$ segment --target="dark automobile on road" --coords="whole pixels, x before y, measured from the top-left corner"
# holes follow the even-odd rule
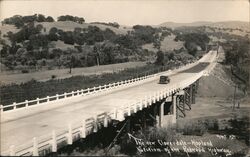
[[[171,81],[170,80],[168,76],[160,76],[159,84],[167,84]]]

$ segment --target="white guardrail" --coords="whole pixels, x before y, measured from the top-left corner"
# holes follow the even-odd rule
[[[92,133],[103,127],[108,127],[108,126],[112,119],[120,121],[124,120],[126,116],[130,116],[131,114],[143,109],[162,99],[167,97],[178,91],[187,87],[193,83],[205,74],[212,70],[213,66],[209,65],[206,69],[198,73],[191,77],[184,80],[179,83],[158,91],[153,92],[146,96],[142,99],[138,101],[132,101],[124,105],[119,108],[115,108],[112,112],[105,112],[79,121],[75,123],[69,124],[68,127],[62,130],[51,130],[51,133],[43,136],[38,137],[34,137],[33,139],[22,145],[16,146],[13,145],[9,147],[9,150],[2,152],[1,151],[1,155],[8,155],[12,156],[16,155],[18,156],[25,155],[33,155],[35,156],[43,154],[44,155],[48,152],[56,152],[58,149],[67,144],[71,144],[78,139],[83,138]],[[58,95],[30,101],[26,101],[21,103],[17,103],[12,105],[8,105],[8,107],[13,106],[16,110],[18,105],[25,104],[25,106],[29,106],[29,103],[34,102],[38,103],[43,100],[48,101],[53,98],[60,99],[60,97],[65,98],[69,96],[82,95],[87,95],[95,93],[97,89],[100,91],[115,88],[119,86],[129,84],[150,78],[155,77],[160,73],[152,75],[144,76],[139,78],[123,81],[107,85],[96,87],[90,88],[90,89],[74,91],[70,93],[65,93],[61,95]],[[193,63],[189,66],[193,66],[198,63]]]
[[[42,98],[37,98],[33,100],[26,100],[23,102],[18,102],[20,103],[13,102],[13,104],[5,105],[0,105],[0,112],[7,112],[19,109],[23,109],[28,107],[32,107],[35,105],[43,105],[48,103],[49,102],[59,100],[76,96],[86,96],[101,92],[101,91],[105,91],[115,89],[119,87],[127,86],[136,84],[137,83],[141,83],[142,80],[144,80],[158,76],[162,74],[166,74],[166,70],[165,72],[161,72],[156,74],[153,74],[136,78],[123,81],[121,81],[101,86],[84,89],[79,90],[70,92],[69,93],[57,94],[53,96],[49,96]],[[198,64],[198,60],[197,62],[188,64],[182,67],[179,67],[175,69],[172,69],[176,72],[181,71],[189,68]],[[170,74],[173,72],[170,70],[168,70],[168,74]],[[205,56],[200,59],[201,61]]]

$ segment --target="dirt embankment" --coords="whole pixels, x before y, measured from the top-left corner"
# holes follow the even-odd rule
[[[200,79],[199,84],[198,92],[197,96],[200,97],[214,97],[229,98],[229,99],[234,97],[234,94],[237,99],[245,97],[244,96],[244,92],[239,88],[237,84],[234,83],[231,78],[232,77],[229,67],[227,67],[218,63],[213,71],[209,76],[205,76]]]

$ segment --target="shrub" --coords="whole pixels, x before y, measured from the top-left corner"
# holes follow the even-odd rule
[[[24,69],[20,72],[25,73],[29,73],[29,70],[25,69]]]
[[[55,75],[51,75],[51,78],[54,79],[58,76]]]

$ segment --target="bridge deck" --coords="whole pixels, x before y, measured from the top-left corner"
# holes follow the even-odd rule
[[[170,75],[170,83],[166,85],[167,84],[158,84],[159,78],[152,79],[141,84],[132,86],[117,88],[116,90],[101,92],[91,96],[79,96],[74,98],[70,98],[53,102],[47,105],[43,105],[36,107],[32,107],[27,109],[5,113],[1,117],[1,152],[7,150],[12,145],[18,146],[28,141],[32,140],[33,137],[37,137],[45,135],[50,134],[52,130],[59,130],[65,128],[67,128],[68,124],[83,119],[88,118],[102,112],[110,111],[114,108],[138,99],[139,100],[153,91],[157,91],[161,89],[166,88],[166,86],[171,86],[178,83],[186,78],[193,76],[206,68],[203,63],[199,63],[199,64],[187,70],[182,71],[172,75]],[[213,53],[207,57],[206,56],[206,61],[210,61],[214,53]]]

